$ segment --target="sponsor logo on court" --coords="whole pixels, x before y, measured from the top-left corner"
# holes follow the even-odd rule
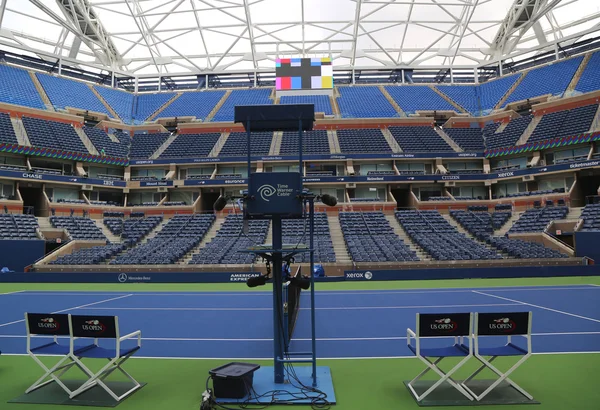
[[[123,273],[120,273],[118,276],[118,281],[122,283],[126,282],[128,279],[128,278],[127,274]]]
[[[458,324],[455,322],[450,318],[440,318],[442,319],[437,319],[429,326],[433,330],[444,332],[450,332],[454,331],[458,328]]]
[[[349,280],[369,280],[373,279],[373,273],[370,271],[366,271],[362,272],[358,271],[359,272],[353,271],[355,272],[345,272],[345,278]]]
[[[153,278],[149,276],[136,276],[128,275],[125,273],[120,273],[117,278],[120,283],[133,282],[150,282]]]
[[[265,185],[260,186],[257,191],[262,199],[265,201],[269,202],[270,200],[269,198],[275,194],[276,190],[274,186],[267,184],[263,184]]]
[[[230,282],[245,282],[250,278],[256,277],[260,276],[260,273],[256,272],[254,273],[234,273],[230,275]]]
[[[370,280],[374,277],[373,276],[372,272],[369,271],[365,272],[365,276],[364,274],[365,279]]]

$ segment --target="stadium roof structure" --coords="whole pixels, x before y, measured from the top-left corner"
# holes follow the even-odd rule
[[[0,0],[0,49],[50,61],[57,60],[136,77],[170,75],[256,72],[273,69],[276,57],[333,57],[335,69],[476,68],[501,60],[546,52],[600,35],[600,7],[597,0]]]

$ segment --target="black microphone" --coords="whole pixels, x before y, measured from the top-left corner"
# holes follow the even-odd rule
[[[247,279],[247,286],[251,288],[265,285],[268,279],[269,278],[265,275],[260,275],[262,276],[251,277]]]
[[[328,194],[323,194],[321,197],[321,202],[328,206],[335,206],[337,203],[337,198]]]
[[[220,195],[214,203],[213,208],[216,212],[219,212],[223,210],[226,206],[228,201],[226,197],[221,196]]]

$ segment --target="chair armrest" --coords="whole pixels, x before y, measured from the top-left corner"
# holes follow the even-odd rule
[[[139,330],[123,336],[119,338],[119,343],[125,340],[137,337],[138,341],[138,346],[142,345],[141,344],[141,330]]]
[[[411,346],[411,339],[416,339],[416,335],[414,331],[413,331],[409,328],[407,328],[407,345]]]

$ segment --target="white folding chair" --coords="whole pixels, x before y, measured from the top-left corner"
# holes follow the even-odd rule
[[[472,313],[466,313],[416,314],[416,330],[407,329],[407,340],[408,348],[428,367],[406,385],[419,403],[443,383],[447,382],[472,402],[473,397],[457,382],[450,377],[473,356],[472,343],[470,343],[472,335]],[[414,384],[431,370],[441,378],[420,395],[415,390]],[[422,347],[422,339],[429,338],[448,338],[453,337],[453,344],[449,346],[428,348]],[[450,370],[445,373],[439,366],[440,361],[448,357],[463,357],[463,359]],[[413,338],[415,341],[415,345],[410,344]],[[465,345],[465,337],[469,343]],[[433,362],[430,358],[437,358]]]
[[[71,351],[70,343],[66,340],[64,344],[59,344],[59,336],[70,337],[68,314],[25,313],[25,318],[27,337],[27,354],[44,370],[44,374],[26,390],[27,394],[50,383],[55,382],[66,392],[70,395],[71,391],[59,378],[72,367],[75,363],[70,355]],[[60,357],[59,361],[51,367],[47,367],[39,358],[40,355],[49,356],[56,356]],[[43,340],[43,344],[36,343]]]
[[[501,383],[505,381],[530,400],[534,400],[532,396],[508,377],[531,356],[531,336],[532,312],[512,312],[508,313],[475,313],[474,355],[482,364],[475,372],[462,382],[462,386],[479,402]],[[481,393],[477,395],[467,384],[476,377],[486,367],[500,377]],[[491,364],[497,357],[522,356],[520,360],[504,373]],[[503,336],[507,338],[506,344],[502,346],[488,347],[480,347],[480,337],[493,337]],[[515,345],[512,340],[512,336],[523,336],[526,340],[526,348]],[[489,361],[484,357],[490,357]]]
[[[69,319],[71,334],[71,353],[75,362],[90,378],[86,382],[70,394],[71,399],[97,385],[103,389],[118,402],[119,402],[143,386],[121,367],[134,354],[141,348],[141,330],[119,337],[118,317],[114,316],[91,316],[69,315]],[[118,370],[123,374],[133,383],[132,387],[122,394],[118,395],[106,385],[105,380],[114,370]],[[82,359],[105,359],[109,362],[97,372],[93,372],[83,363]],[[75,351],[73,345],[74,341],[83,338],[94,338],[93,344],[86,348]],[[115,341],[115,349],[99,346],[99,339],[109,339]],[[120,343],[137,337],[137,344],[133,347],[123,348]]]

